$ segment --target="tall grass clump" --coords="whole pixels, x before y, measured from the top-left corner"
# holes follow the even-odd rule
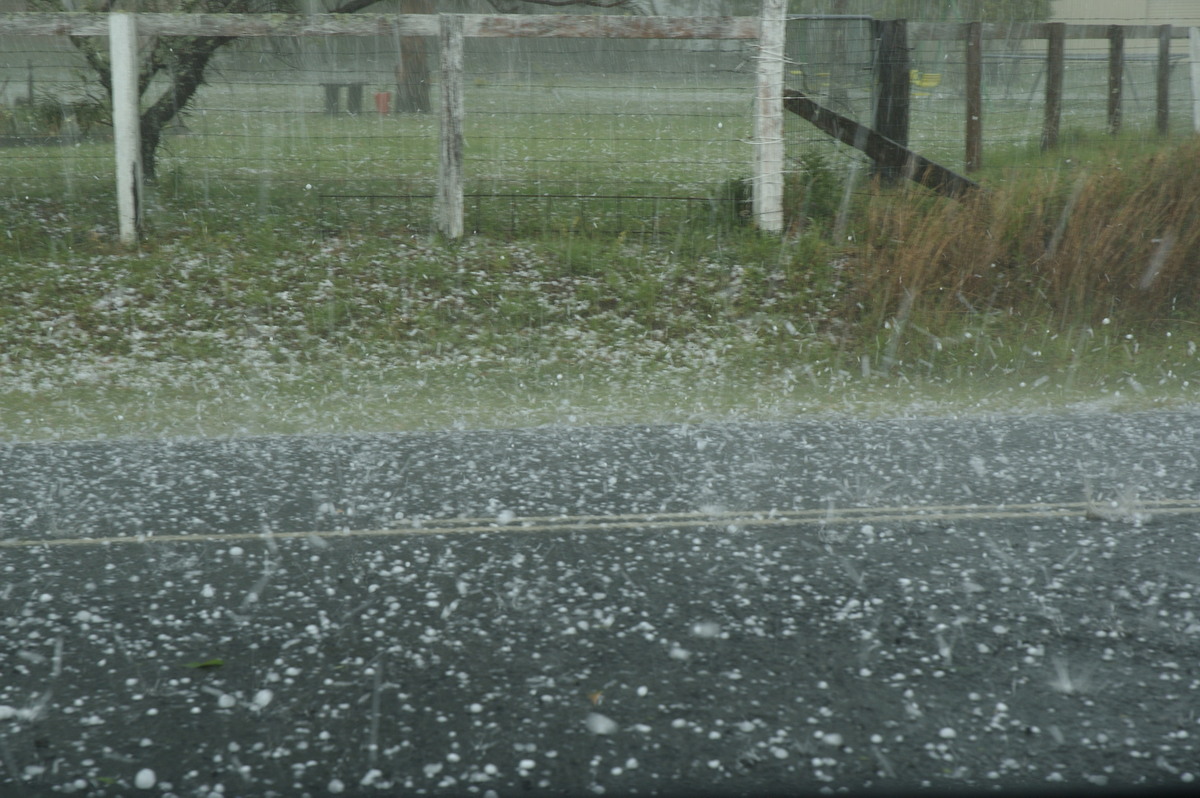
[[[1200,235],[1200,142],[1191,141],[1153,154],[1114,160],[1099,168],[1036,170],[997,183],[961,202],[932,197],[916,189],[876,190],[866,199],[860,215],[844,312],[866,337],[881,334],[894,340],[902,326],[919,329],[940,348],[943,337],[974,329],[1040,330],[1049,335],[1080,328],[1116,323],[1125,328],[1145,329],[1198,317],[1200,293],[1196,288]],[[903,336],[910,346],[923,337]]]

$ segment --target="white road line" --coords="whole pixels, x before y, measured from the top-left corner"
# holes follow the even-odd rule
[[[762,528],[788,526],[835,526],[852,523],[933,522],[1080,517],[1102,517],[1109,513],[1114,521],[1133,514],[1125,507],[1085,502],[1027,503],[990,506],[972,505],[940,505],[852,508],[835,508],[753,512],[740,511],[516,517],[503,524],[492,518],[423,519],[405,527],[338,531],[250,532],[144,535],[33,539],[0,539],[0,549],[143,543],[207,542],[265,539],[290,539],[316,537],[328,541],[351,538],[398,537],[417,535],[503,533],[600,532],[606,531],[720,528]],[[1200,514],[1200,506],[1192,501],[1152,500],[1139,503],[1136,511],[1160,516]]]

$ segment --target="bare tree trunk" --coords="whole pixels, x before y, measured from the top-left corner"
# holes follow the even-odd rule
[[[205,70],[214,53],[233,39],[226,37],[180,37],[156,40],[150,48],[139,72],[138,96],[145,97],[149,84],[158,73],[163,72],[170,78],[171,88],[165,92],[151,105],[141,112],[139,125],[144,179],[154,181],[156,177],[157,152],[164,130],[181,110],[185,108],[204,81]],[[72,37],[72,42],[85,58],[105,92],[111,96],[112,88],[108,56],[91,40],[84,37]]]
[[[204,81],[205,69],[216,51],[233,40],[226,37],[173,37],[168,44],[158,43],[153,58],[170,59],[166,70],[171,77],[172,89],[163,93],[156,102],[142,112],[140,127],[144,177],[149,181],[156,180],[156,156],[163,132],[180,111],[185,108]],[[139,87],[140,94],[144,97],[151,76],[144,74]]]
[[[395,107],[396,112],[414,112],[425,113],[431,111],[430,90],[430,73],[428,59],[428,43],[425,37],[401,37],[400,41],[401,59],[395,70],[397,93]],[[400,4],[400,14],[434,14],[434,5],[432,0],[403,0]]]

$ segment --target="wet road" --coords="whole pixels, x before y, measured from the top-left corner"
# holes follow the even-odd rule
[[[789,424],[547,429],[334,437],[0,445],[0,535],[6,538],[89,537],[170,534],[318,531],[388,527],[426,519],[482,518],[495,523],[511,517],[645,514],[729,510],[749,513],[843,507],[912,507],[926,505],[1001,505],[1011,503],[1076,503],[1102,499],[1158,500],[1193,499],[1200,493],[1198,411],[1155,414],[874,421],[841,419]]]
[[[0,782],[5,794],[454,794],[739,793],[830,787],[1187,785],[1197,768],[1200,596],[1200,410],[1143,414],[862,421],[837,417],[792,423],[457,432],[333,437],[0,445]]]

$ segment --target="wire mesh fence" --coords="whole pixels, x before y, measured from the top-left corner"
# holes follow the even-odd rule
[[[468,217],[478,225],[492,212],[513,215],[534,196],[545,196],[534,225],[544,228],[587,228],[650,232],[684,220],[710,216],[722,181],[749,176],[753,114],[753,51],[744,41],[722,49],[719,42],[691,42],[689,47],[661,41],[601,40],[594,42],[516,42],[520,49],[543,43],[533,58],[538,70],[522,74],[489,65],[487,57],[478,57],[469,69],[467,100],[468,173],[472,201]],[[511,53],[494,53],[492,64],[510,57]]]
[[[427,230],[437,170],[437,117],[429,113],[392,113],[390,95],[394,90],[396,52],[392,43],[378,38],[270,38],[246,38],[218,56],[211,80],[200,89],[174,134],[164,143],[157,167],[159,192],[186,194],[198,190],[204,201],[237,204],[257,213],[291,213],[318,224],[340,223],[345,199],[362,200],[361,213],[388,213],[397,229]],[[389,96],[387,106],[375,97]]]
[[[1047,57],[1048,41],[1044,38],[1027,38],[1017,29],[1010,38],[984,40],[982,87],[985,151],[997,152],[1038,143],[1043,132],[1048,84],[1052,76]],[[914,94],[914,139],[932,151],[962,158],[966,64],[961,41],[919,41],[914,52],[914,68],[920,80],[933,85]],[[1109,133],[1110,74],[1112,58],[1106,37],[1066,41],[1063,58],[1060,126],[1065,137]],[[1159,99],[1157,93],[1159,59],[1156,40],[1146,38],[1128,41],[1121,59],[1120,111],[1121,125],[1130,134],[1155,135]],[[1170,58],[1169,100],[1171,129],[1178,134],[1190,133],[1192,93],[1187,57],[1187,39],[1176,39]]]
[[[467,41],[464,63],[465,100],[464,213],[467,230],[513,233],[577,230],[651,232],[686,220],[712,216],[722,181],[749,176],[753,76],[751,47],[741,42],[729,47],[680,46],[653,40],[473,40]],[[350,173],[322,178],[321,203],[344,218],[369,209],[384,210],[402,198],[415,203],[433,197],[437,140],[436,121],[426,116],[380,112],[401,92],[383,92],[366,120],[336,119],[333,124],[369,125],[376,136],[389,137],[393,129],[408,128],[425,143],[406,146],[409,158],[400,169],[374,164],[375,177]]]
[[[870,127],[878,98],[875,67],[878,22],[866,17],[794,18],[788,23],[787,86],[801,91],[839,113]],[[1014,25],[983,40],[981,81],[983,144],[985,157],[1039,144],[1044,132],[1049,72],[1045,26]],[[966,168],[966,110],[969,87],[965,25],[909,25],[910,94],[910,147],[954,169]],[[1106,26],[1087,26],[1093,29],[1068,40],[1064,55],[1061,124],[1064,138],[1106,134],[1109,126],[1110,75],[1112,59]],[[1141,37],[1127,39],[1121,59],[1121,126],[1128,133],[1154,136],[1159,112],[1157,32],[1148,26],[1128,26]],[[1172,35],[1168,79],[1169,131],[1178,136],[1191,134],[1193,93],[1186,29],[1176,28]],[[789,155],[815,150],[843,162],[866,161],[862,153],[831,141],[827,135],[793,116],[788,121]]]
[[[659,233],[687,224],[713,225],[749,212],[744,182],[753,176],[754,98],[758,42],[752,39],[511,38],[466,38],[463,66],[464,220],[467,232],[512,235],[564,231]],[[429,231],[438,184],[440,66],[437,38],[383,33],[374,36],[249,36],[221,48],[209,66],[206,83],[165,132],[145,202],[159,225],[189,215],[283,214],[300,224],[339,229],[369,222],[415,233]],[[42,205],[47,219],[94,217],[98,232],[111,223],[113,161],[110,122],[98,74],[65,36],[0,35],[0,202]],[[784,85],[859,123],[871,126],[878,104],[878,22],[867,17],[796,17],[787,22]],[[969,65],[961,26],[912,26],[909,36],[911,148],[956,170],[964,166]],[[1043,134],[1048,80],[1046,40],[1024,25],[984,39],[982,62],[984,156],[1037,143]],[[1104,38],[1072,38],[1064,55],[1063,132],[1102,133],[1111,122],[1112,52]],[[1121,120],[1126,130],[1153,132],[1159,107],[1161,58],[1152,39],[1127,40],[1121,63]],[[785,128],[788,180],[811,183],[815,171],[830,170],[841,180],[853,179],[866,156],[788,113]],[[1190,132],[1192,92],[1184,38],[1174,38],[1169,55],[1168,95],[1172,132]],[[143,97],[144,104],[171,87],[164,81]]]
[[[752,42],[585,39],[468,39],[465,56],[465,215],[469,231],[510,234],[539,231],[588,230],[651,232],[716,214],[724,181],[749,177],[754,75]],[[438,171],[439,120],[436,112],[440,75],[435,40],[417,37],[337,37],[247,37],[221,50],[210,65],[207,82],[167,131],[158,151],[148,204],[180,199],[252,213],[289,213],[327,227],[354,225],[374,216],[415,232],[429,230]],[[94,125],[85,127],[76,108],[96,99],[99,88],[79,52],[61,37],[21,37],[20,48],[6,48],[0,80],[6,138],[0,152],[0,195],[51,202],[66,212],[96,188],[109,193],[112,171],[111,130],[102,107]]]
[[[64,37],[7,36],[0,36],[0,197],[10,203],[31,203],[47,206],[47,214],[61,221],[102,184],[111,200],[113,159],[109,116],[97,87],[88,87],[80,78],[87,68],[85,61]]]

